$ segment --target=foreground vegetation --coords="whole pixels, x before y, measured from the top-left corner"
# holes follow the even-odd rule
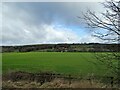
[[[34,82],[25,81],[21,81],[13,82],[9,80],[10,81],[3,81],[3,88],[43,88],[41,89],[46,88],[106,88],[106,87],[106,85],[101,84],[103,83],[98,83],[94,82],[90,83],[89,81],[85,80],[77,81],[73,81],[70,85],[69,82],[70,81],[58,78],[56,79],[52,80],[54,81],[48,82],[47,82],[41,85],[41,83],[33,81]],[[111,86],[107,86],[109,89],[110,87]]]

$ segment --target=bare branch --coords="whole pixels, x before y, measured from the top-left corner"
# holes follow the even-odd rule
[[[106,3],[103,3],[104,7],[110,9],[108,11],[106,8],[106,12],[105,13],[101,13],[101,14],[103,18],[101,18],[93,12],[89,10],[88,9],[87,13],[84,14],[84,18],[83,18],[86,22],[87,25],[92,28],[100,28],[104,30],[110,31],[110,32],[114,33],[114,35],[117,35],[113,37],[115,38],[112,37],[114,36],[110,33],[109,33],[105,35],[104,36],[104,32],[103,35],[99,35],[99,34],[93,36],[95,36],[103,40],[109,40],[116,41],[120,41],[120,38],[118,38],[120,35],[120,25],[119,27],[120,19],[119,21],[120,15],[120,8],[117,4],[117,2],[111,1],[110,1]],[[110,36],[111,34],[111,37],[107,38],[107,36]]]

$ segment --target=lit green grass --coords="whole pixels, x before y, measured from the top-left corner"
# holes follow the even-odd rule
[[[107,71],[106,67],[100,63],[100,61],[95,58],[93,53],[86,53],[82,52],[80,53],[62,52],[29,52],[27,53],[3,53],[2,56],[2,65],[3,73],[5,73],[11,71],[23,71],[36,72],[45,71],[49,71],[57,73],[65,74],[80,75],[85,75],[92,74],[92,73],[96,75],[104,75]]]

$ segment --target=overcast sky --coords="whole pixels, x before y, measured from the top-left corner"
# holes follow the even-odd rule
[[[96,38],[91,36],[92,34],[88,28],[84,28],[86,27],[86,24],[81,20],[76,16],[78,16],[82,17],[82,13],[85,13],[88,9],[92,10],[96,12],[102,12],[104,11],[103,8],[100,3],[94,2],[65,2],[40,2],[8,2],[2,4],[2,43],[0,43],[2,45],[17,45],[34,44],[53,43],[81,43],[88,42],[86,43],[93,42],[102,42],[102,41]]]

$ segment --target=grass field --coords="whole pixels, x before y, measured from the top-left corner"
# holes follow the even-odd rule
[[[97,60],[96,59],[94,56],[94,53],[78,52],[80,53],[64,52],[29,52],[25,53],[3,53],[2,56],[2,67],[3,73],[4,73],[12,71],[23,71],[36,72],[45,71],[49,71],[57,73],[65,74],[80,75],[85,75],[92,74],[92,73],[96,75],[104,75],[107,71],[106,67]]]

